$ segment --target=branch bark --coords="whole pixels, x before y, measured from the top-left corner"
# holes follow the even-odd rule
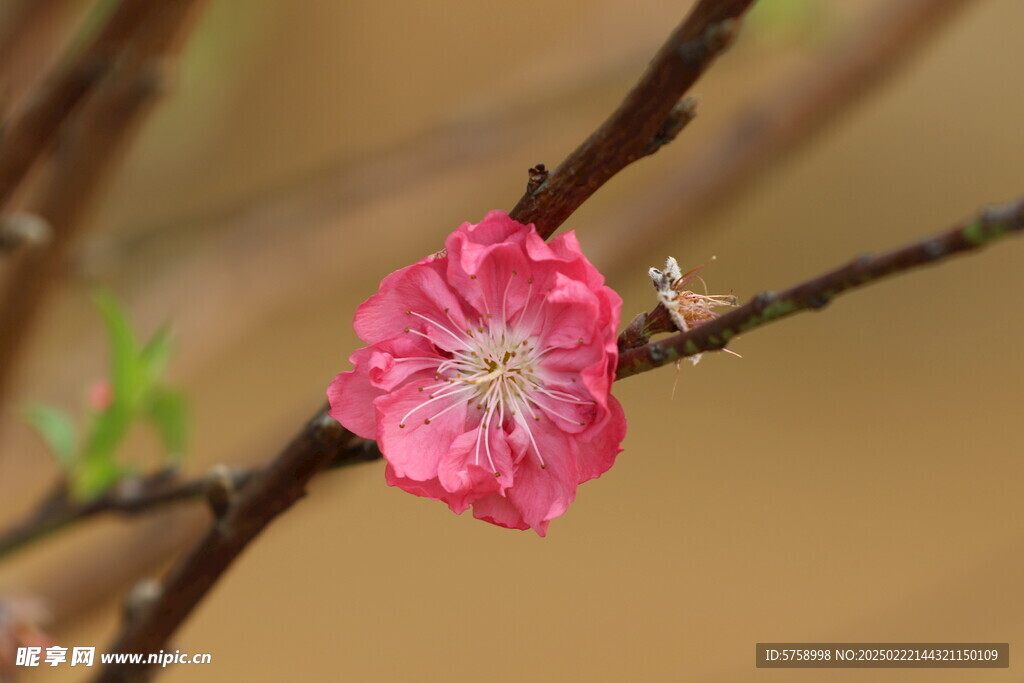
[[[644,75],[614,113],[552,172],[544,182],[529,188],[509,214],[521,223],[534,223],[540,235],[547,239],[587,199],[614,175],[631,163],[653,152],[681,128],[678,122],[688,120],[684,113],[688,107],[676,108],[682,97],[720,53],[729,46],[738,28],[738,22],[755,0],[700,0],[655,56]],[[665,137],[663,131],[676,131]],[[689,117],[693,118],[691,102]]]
[[[218,472],[197,479],[182,481],[172,472],[163,472],[141,479],[127,479],[99,498],[85,502],[75,502],[68,499],[66,487],[58,485],[53,494],[44,501],[33,514],[0,534],[0,558],[73,525],[103,513],[117,513],[127,515],[135,515],[161,508],[168,504],[196,499],[204,495],[215,476],[226,478],[236,488],[241,488],[253,474],[253,470],[228,470],[222,473]]]
[[[761,293],[742,306],[718,318],[709,321],[687,332],[625,351],[620,355],[616,379],[623,379],[704,352],[723,349],[739,335],[801,311],[821,309],[841,294],[891,276],[923,266],[940,262],[950,257],[978,249],[1001,237],[1024,231],[1024,197],[1016,202],[984,210],[973,219],[939,235],[916,242],[878,256],[863,256],[846,265],[778,293]]]

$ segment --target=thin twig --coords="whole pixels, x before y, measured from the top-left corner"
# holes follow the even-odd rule
[[[121,59],[114,69],[104,67],[110,78],[83,105],[58,149],[35,211],[51,228],[51,242],[46,247],[17,254],[6,289],[0,297],[0,403],[4,398],[16,363],[47,293],[60,276],[74,240],[83,225],[88,211],[116,168],[121,154],[146,113],[163,89],[168,58],[176,54],[191,22],[207,0],[169,0],[167,3],[141,3],[150,10],[142,18],[131,14],[132,39],[139,42],[121,46]],[[15,162],[25,156],[20,152],[30,147],[37,153],[40,148],[15,142],[13,148],[0,143],[0,202],[4,201],[5,175],[12,168],[26,170]],[[101,56],[98,48],[85,51],[90,57],[78,63],[85,66],[102,56],[109,57],[111,34],[120,40],[129,20],[117,12],[101,34],[109,37],[99,43],[105,50]],[[17,124],[10,137],[18,139],[17,127],[19,125],[34,130],[41,125],[32,119]],[[127,0],[119,7],[136,8],[136,0]],[[70,71],[79,75],[89,70],[82,66]]]
[[[878,256],[863,256],[846,265],[778,293],[761,293],[739,308],[690,330],[662,340],[624,351],[619,359],[616,379],[622,379],[704,352],[723,349],[739,335],[771,322],[801,311],[820,309],[842,293],[921,266],[937,263],[955,255],[975,250],[1003,236],[1024,231],[1024,198],[1012,203],[984,210],[973,219],[942,234],[919,241]]]
[[[904,0],[885,4],[864,20],[843,45],[765,102],[760,100],[735,117],[735,122],[707,147],[707,151],[665,176],[657,185],[641,193],[622,214],[613,214],[596,227],[588,242],[588,254],[595,263],[607,264],[606,273],[632,262],[649,244],[662,242],[666,234],[695,225],[697,220],[754,181],[762,169],[812,139],[871,90],[894,76],[899,66],[972,0]],[[644,318],[634,321],[620,337],[621,350],[645,344],[653,334],[677,331],[664,307],[659,305]],[[628,226],[630,240],[621,240],[622,226]]]
[[[66,487],[58,486],[56,490],[31,516],[0,534],[0,558],[59,531],[103,513],[114,513],[134,515],[152,511],[171,503],[195,499],[202,496],[211,477],[205,476],[194,480],[182,481],[169,472],[161,472],[143,479],[126,479],[101,497],[85,502],[75,502],[68,499]],[[230,470],[230,477],[236,488],[242,487],[252,474],[252,470]]]
[[[880,4],[837,48],[768,96],[759,98],[735,116],[732,124],[702,149],[640,191],[627,208],[604,217],[598,225],[589,225],[588,256],[594,262],[605,266],[606,274],[633,262],[652,245],[700,225],[699,220],[757,179],[765,168],[779,169],[775,161],[805,144],[851,109],[851,104],[864,101],[866,95],[894,77],[910,57],[972,0],[894,0]],[[625,229],[630,239],[621,239]]]
[[[173,470],[164,471],[142,478],[125,479],[103,495],[91,501],[79,502],[70,499],[66,487],[60,483],[29,517],[0,534],[0,558],[67,528],[96,516],[109,513],[132,516],[150,513],[175,503],[193,501],[206,496],[212,507],[217,506],[215,485],[233,491],[241,491],[259,470],[255,468],[229,468],[217,465],[208,475],[183,481]],[[327,465],[328,470],[382,458],[375,442],[357,438],[347,441],[344,449]]]
[[[735,35],[739,20],[755,0],[700,0],[659,51],[640,80],[614,113],[552,172],[542,184],[527,191],[511,212],[512,217],[523,223],[534,223],[542,237],[549,237],[578,207],[615,174],[636,160],[650,154],[667,141],[692,117],[692,102],[677,108],[683,96],[718,55],[728,47]]]

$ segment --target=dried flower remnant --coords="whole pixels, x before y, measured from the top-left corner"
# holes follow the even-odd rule
[[[738,304],[736,297],[729,295],[718,295],[700,294],[686,288],[695,279],[706,285],[698,275],[706,263],[682,274],[675,257],[668,257],[664,271],[651,267],[648,272],[657,293],[659,301],[668,311],[673,322],[679,330],[685,332],[719,315],[713,309],[721,307],[734,307]],[[695,366],[700,361],[702,353],[688,357]]]
[[[580,483],[599,476],[613,464],[626,430],[621,405],[609,394],[618,356],[616,337],[622,301],[582,254],[572,231],[545,243],[534,230],[495,210],[476,225],[465,223],[446,239],[446,250],[387,276],[378,292],[359,307],[353,326],[367,345],[349,357],[356,369],[339,374],[328,390],[332,416],[359,436],[377,440],[387,461],[386,481],[416,495],[443,501],[458,514],[472,506],[474,517],[502,526],[545,533],[550,520],[564,514]]]

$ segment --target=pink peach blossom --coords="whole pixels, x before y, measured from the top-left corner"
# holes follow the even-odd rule
[[[578,484],[601,475],[612,465],[625,435],[625,419],[619,403],[609,393],[617,361],[616,337],[622,301],[583,255],[572,231],[544,243],[532,225],[523,225],[496,210],[476,225],[465,223],[446,239],[446,251],[386,276],[377,293],[359,307],[353,327],[367,345],[350,356],[355,369],[338,375],[328,389],[332,416],[357,435],[377,441],[387,461],[386,481],[411,493],[445,502],[457,514],[473,506],[473,516],[503,527],[534,530],[543,537],[550,520],[563,514],[575,497]]]

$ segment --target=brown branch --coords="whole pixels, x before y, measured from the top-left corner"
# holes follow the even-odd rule
[[[256,475],[228,506],[224,514],[193,550],[174,567],[163,581],[159,593],[150,604],[139,606],[108,650],[112,652],[157,652],[177,629],[230,565],[267,525],[306,494],[306,483],[332,463],[344,462],[355,437],[327,414],[328,407],[324,406],[265,470]],[[149,669],[147,665],[107,665],[95,680],[109,683],[144,679]]]
[[[908,59],[972,0],[898,0],[883,3],[858,26],[844,43],[766,99],[762,97],[735,116],[735,122],[700,152],[666,174],[624,209],[589,227],[588,252],[591,261],[614,268],[633,262],[650,247],[683,230],[692,230],[699,220],[748,186],[775,161],[808,142],[878,86],[892,78]],[[630,239],[622,238],[624,228]]]
[[[688,356],[724,348],[739,335],[766,324],[805,310],[820,309],[845,292],[918,267],[940,262],[952,256],[975,250],[1000,237],[1024,231],[1024,198],[1013,203],[987,209],[974,218],[942,234],[919,241],[878,256],[863,256],[846,265],[778,293],[763,293],[756,296],[743,306],[684,333],[624,351],[619,358],[617,379],[621,379],[671,363]]]
[[[587,199],[614,175],[631,163],[651,153],[674,136],[692,115],[692,103],[678,107],[683,96],[711,63],[731,42],[737,30],[737,22],[755,0],[700,0],[659,51],[640,80],[614,113],[555,169],[542,184],[528,190],[511,212],[512,217],[523,223],[534,223],[542,236],[547,238]]]
[[[662,333],[679,331],[665,306],[659,302],[651,312],[638,314],[620,334],[618,338],[618,345],[620,352],[647,344],[652,336]]]
[[[109,513],[132,516],[153,512],[174,503],[198,500],[205,496],[216,514],[224,499],[243,489],[259,471],[255,468],[237,469],[218,466],[205,476],[182,481],[172,469],[141,478],[126,479],[103,495],[91,501],[79,502],[69,499],[66,487],[60,483],[51,495],[27,518],[0,534],[0,558],[48,536],[98,515]],[[326,467],[331,469],[379,459],[381,455],[374,442],[353,437]]]
[[[154,510],[171,503],[200,498],[205,492],[211,479],[216,473],[192,480],[182,482],[173,473],[164,471],[142,479],[126,479],[101,497],[87,502],[75,502],[68,498],[66,489],[62,484],[42,503],[32,515],[0,534],[0,558],[59,531],[103,513],[114,513],[134,515]],[[240,488],[253,475],[251,470],[229,470],[227,475],[236,488]]]
[[[807,143],[856,102],[863,100],[868,91],[893,77],[898,67],[972,0],[904,0],[898,3],[887,3],[866,19],[841,48],[790,83],[768,102],[759,101],[737,116],[735,122],[699,156],[667,176],[620,215],[612,215],[589,240],[590,257],[596,263],[628,264],[652,243],[658,243],[681,226],[689,226],[752,182],[769,163]],[[653,334],[677,331],[663,306],[659,305],[648,314],[638,316],[620,336],[620,348],[624,350],[645,344]],[[630,240],[621,239],[622,225],[629,228]]]
[[[102,68],[108,79],[82,106],[55,155],[52,169],[34,210],[51,228],[52,238],[49,246],[18,254],[11,271],[6,289],[0,297],[0,402],[4,397],[14,368],[45,295],[60,276],[74,240],[84,223],[85,217],[116,168],[122,152],[163,87],[163,73],[168,59],[176,53],[192,20],[207,0],[169,0],[159,3],[125,0],[85,56],[53,88],[75,95],[74,105],[83,97],[82,87],[94,85],[81,75],[92,74],[98,59],[108,63],[113,45],[120,45],[127,31],[132,30],[132,44],[121,46],[121,58],[115,68],[107,64]],[[45,128],[51,135],[65,116],[53,117],[49,108],[37,111],[31,107],[0,144],[0,204],[27,166],[28,150],[36,155],[42,148],[39,134],[24,135],[19,126],[36,132]],[[44,94],[40,101],[50,102]],[[60,99],[59,104],[72,106]],[[34,113],[40,120],[30,118]]]
[[[25,96],[34,90],[45,76],[50,73],[86,6],[82,3],[63,0],[8,0],[3,22],[0,26],[0,120],[6,121],[11,114],[19,109]]]
[[[746,11],[754,0],[701,0],[660,51],[640,81],[613,116],[550,175],[541,167],[532,170],[528,192],[511,213],[520,221],[535,223],[540,233],[547,237],[589,196],[619,170],[635,160],[652,153],[675,136],[693,116],[693,101],[679,99],[734,36],[736,19]],[[188,556],[179,561],[162,583],[160,593],[151,604],[136,608],[108,652],[154,652],[160,650],[234,560],[269,523],[305,494],[305,486],[353,436],[330,417],[325,406],[294,439],[290,445],[228,505],[224,514]],[[95,680],[108,683],[143,679],[150,668],[145,665],[107,665]]]

